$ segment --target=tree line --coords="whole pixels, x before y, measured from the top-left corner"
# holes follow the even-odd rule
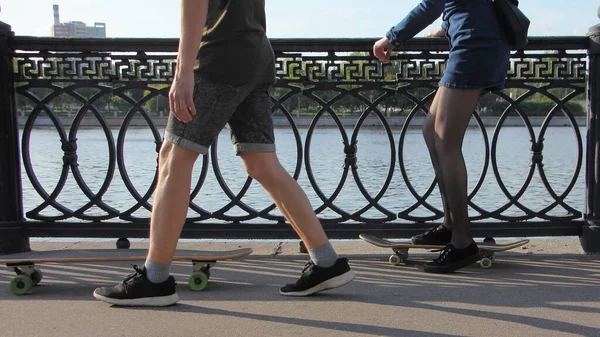
[[[276,84],[271,90],[271,94],[277,101],[290,92],[290,85],[301,91],[281,103],[292,116],[313,116],[323,106],[317,101],[322,100],[337,114],[348,116],[359,116],[371,106],[378,109],[386,116],[407,116],[417,105],[416,101],[428,106],[433,92],[436,88],[409,87],[397,89],[398,94],[390,95],[374,107],[373,103],[384,95],[384,90],[371,89],[358,92],[358,97],[352,96],[349,91],[362,88],[362,84],[352,82],[380,81],[380,78],[371,79],[367,73],[358,78],[349,71],[345,72],[346,79],[341,79],[330,70],[326,77],[339,82],[345,82],[332,90],[316,90],[311,93],[303,92],[314,85],[284,79],[285,85]],[[108,116],[122,116],[132,109],[133,105],[127,98],[134,102],[145,101],[139,106],[151,115],[168,115],[168,84],[148,84],[146,89],[137,89],[117,90],[117,95],[115,89],[123,87],[123,83],[113,82],[93,84],[98,87],[79,87],[56,95],[59,86],[45,87],[29,87],[26,93],[42,100],[50,95],[56,96],[49,100],[47,105],[56,115],[72,115],[81,109],[86,101],[92,101],[92,106],[101,113]],[[518,104],[522,111],[531,116],[544,116],[555,106],[555,102],[543,93],[537,92]],[[478,110],[482,115],[500,116],[510,104],[500,96],[491,92],[483,95],[479,103]],[[585,116],[585,95],[581,89],[581,93],[564,104],[573,116]],[[401,72],[401,62],[393,62],[385,67],[382,86],[388,87],[396,81],[396,74]],[[344,59],[334,60],[338,68],[348,66],[365,66],[371,62],[365,53],[351,53],[354,58],[351,62]],[[33,110],[35,103],[23,95],[17,93],[16,102],[17,110],[20,115],[26,115]],[[557,87],[545,91],[561,100],[572,93],[575,89],[568,87]],[[514,88],[503,89],[504,94],[513,99],[517,98],[526,93],[526,89]],[[548,63],[548,67],[552,67],[553,56],[541,60]],[[306,69],[299,69],[298,76],[306,76]],[[566,63],[569,68],[576,59],[568,59]],[[280,109],[275,109],[275,114],[280,115],[284,113]],[[542,87],[547,84],[539,82],[535,86]],[[533,74],[543,79],[542,74]],[[397,83],[400,87],[405,83]],[[336,103],[330,103],[333,98]]]

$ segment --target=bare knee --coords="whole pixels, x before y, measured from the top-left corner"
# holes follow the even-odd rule
[[[246,172],[254,179],[263,184],[279,180],[283,169],[276,156],[274,153],[262,153],[244,152],[239,155],[243,161]]]
[[[193,167],[193,166],[199,155],[199,154],[186,148],[167,141],[163,142],[163,143],[159,152],[159,170],[161,173],[161,175],[168,175],[171,170],[172,166],[185,167]]]

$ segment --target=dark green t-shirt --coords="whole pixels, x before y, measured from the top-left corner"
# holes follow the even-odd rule
[[[273,83],[275,79],[274,58],[273,50],[266,34],[265,0],[210,0],[208,10],[207,21],[198,56],[197,71],[214,81],[238,85],[254,83]]]

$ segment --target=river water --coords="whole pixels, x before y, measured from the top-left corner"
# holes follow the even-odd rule
[[[398,149],[401,129],[394,129],[392,144],[383,128],[364,128],[358,132],[357,175],[371,196],[378,195],[393,165],[392,180],[378,204],[395,213],[401,212],[416,203],[417,199],[409,190],[398,163]],[[573,179],[579,154],[575,129],[568,127],[549,127],[544,137],[543,168],[545,175],[556,194],[561,195]],[[344,172],[344,148],[340,131],[336,128],[318,127],[313,134],[310,147],[310,167],[318,187],[327,198],[334,192]],[[496,157],[499,174],[509,193],[515,194],[523,185],[531,167],[530,137],[526,127],[503,127],[499,135]],[[125,134],[124,167],[133,185],[140,195],[144,195],[150,187],[156,170],[156,155],[154,138],[149,128],[129,128]],[[30,150],[33,172],[47,193],[51,193],[57,185],[63,166],[60,138],[55,128],[35,128],[31,135]],[[95,193],[104,183],[109,165],[109,144],[102,128],[79,129],[77,136],[77,149],[79,169],[88,187]],[[420,128],[414,128],[407,131],[401,150],[408,180],[418,195],[423,195],[432,182],[434,175]],[[225,184],[236,195],[247,178],[239,158],[234,155],[228,133],[225,129],[220,135],[217,142],[218,164]],[[464,155],[469,175],[469,192],[482,178],[486,148],[480,128],[469,128],[463,144]],[[490,160],[481,188],[472,200],[478,206],[488,211],[496,210],[506,204],[508,199],[501,189],[493,172]],[[230,201],[219,184],[209,161],[210,167],[205,183],[193,201],[205,210],[211,212],[217,211]],[[126,188],[120,173],[116,168],[113,179],[102,200],[122,213],[137,204],[136,200]],[[525,206],[537,212],[555,201],[542,182],[540,171],[536,169],[532,182],[519,200]],[[297,150],[293,130],[289,128],[276,128],[276,139],[279,158],[286,169],[292,174],[296,165]],[[361,210],[367,203],[350,172],[341,192],[334,202],[336,206],[350,213]],[[56,200],[73,211],[86,204],[88,200],[76,183],[73,174],[69,173],[65,186]],[[254,182],[242,200],[247,205],[259,210],[271,205],[270,197]],[[584,170],[582,166],[574,187],[565,200],[567,204],[578,210],[583,210],[585,197]],[[29,211],[41,204],[42,199],[23,170],[24,209]],[[307,164],[304,160],[298,181],[307,193],[315,209],[323,204],[307,176]],[[437,188],[427,201],[441,210],[441,202]],[[327,208],[318,215],[324,218],[336,218],[338,214]],[[200,160],[194,169],[193,182],[198,180],[203,165]],[[235,206],[226,213],[232,215],[246,215],[245,211]],[[381,217],[383,213],[373,208],[363,215],[369,217]],[[522,211],[513,206],[502,214],[508,215],[521,215]],[[428,210],[420,207],[410,214],[419,215],[431,215]],[[95,206],[85,214],[100,215],[106,213]],[[555,215],[564,215],[567,211],[560,206],[549,212]],[[60,213],[48,206],[40,214],[53,215]],[[150,216],[150,212],[142,208],[133,214],[142,217]],[[308,128],[299,129],[301,141],[305,144]],[[484,129],[491,143],[494,127]],[[392,163],[390,143],[396,154],[396,161]],[[351,127],[344,130],[349,138],[353,131]],[[580,136],[585,137],[585,128],[579,128]],[[115,142],[119,131],[112,131]],[[537,139],[540,128],[534,128]],[[472,215],[478,214],[475,210],[469,209]],[[280,215],[276,208],[271,214]],[[189,217],[197,215],[190,210]]]

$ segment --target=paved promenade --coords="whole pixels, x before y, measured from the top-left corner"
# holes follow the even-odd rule
[[[387,261],[390,251],[371,246],[361,241],[333,242],[337,250],[349,259],[358,277],[348,286],[307,298],[289,298],[278,295],[279,286],[296,279],[308,257],[297,252],[297,244],[272,242],[182,243],[179,247],[212,250],[230,249],[241,246],[254,248],[254,254],[238,260],[219,262],[211,271],[211,278],[207,290],[200,292],[189,291],[186,280],[191,268],[189,264],[177,262],[172,270],[179,284],[178,291],[181,300],[177,305],[166,308],[119,308],[94,300],[91,294],[96,286],[114,284],[132,271],[129,262],[105,263],[50,264],[40,266],[44,273],[44,281],[27,296],[13,296],[7,288],[13,274],[6,268],[0,269],[0,336],[54,337],[91,336],[232,336],[410,336],[414,337],[467,336],[531,336],[550,337],[575,336],[600,337],[600,256],[583,255],[577,238],[561,239],[534,239],[525,248],[497,254],[496,264],[490,269],[484,270],[474,265],[451,275],[435,275],[422,273],[422,264],[436,255],[422,251],[413,251],[408,266],[391,266]],[[32,249],[113,248],[115,243],[80,243],[32,242]],[[132,248],[147,247],[144,242],[132,244]]]

